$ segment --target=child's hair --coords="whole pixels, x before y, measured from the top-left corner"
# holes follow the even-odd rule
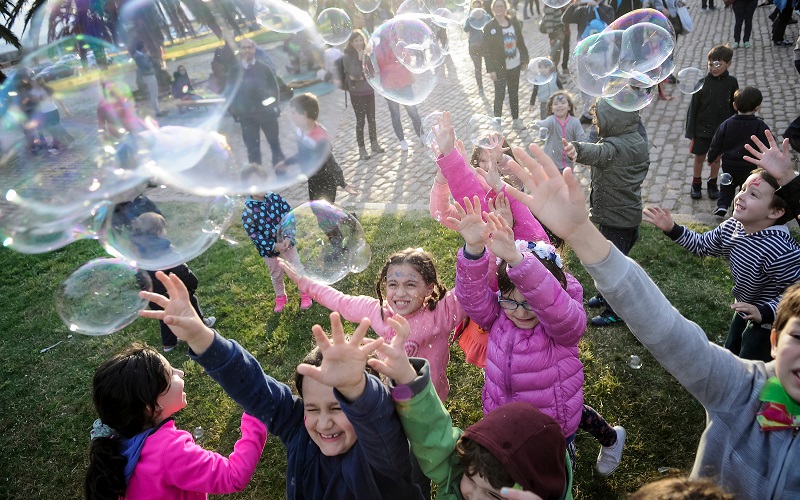
[[[552,94],[548,100],[547,105],[547,114],[548,116],[553,114],[553,104],[557,97],[563,96],[567,101],[569,105],[569,109],[568,114],[575,117],[574,106],[574,102],[569,92],[562,90],[558,90]]]
[[[382,312],[383,301],[382,287],[386,280],[389,267],[396,265],[408,264],[416,270],[423,278],[426,285],[433,284],[434,288],[430,296],[426,297],[424,304],[433,312],[438,302],[443,299],[447,291],[446,287],[439,282],[438,275],[434,264],[432,255],[420,248],[407,248],[389,256],[380,273],[379,278],[376,284],[376,292]]]
[[[552,254],[544,258],[538,255],[531,247],[532,243],[529,243],[529,248],[534,257],[538,259],[551,274],[558,280],[562,287],[566,290],[567,286],[567,281],[565,272],[563,268],[558,266],[561,261],[553,246]],[[506,262],[502,261],[497,271],[499,291],[503,294],[510,294],[516,287],[508,275]],[[544,243],[540,242],[537,245]]]
[[[734,104],[738,113],[748,113],[756,110],[761,105],[763,97],[759,89],[751,86],[747,86],[741,89],[737,89],[734,94]]]
[[[784,210],[784,215],[777,219],[773,225],[779,225],[787,223],[794,218],[794,215],[786,201],[775,193],[773,193],[769,208],[776,210]],[[757,175],[765,181],[776,191],[780,188],[780,185],[775,177],[762,168],[752,170],[751,175]]]
[[[474,145],[470,160],[470,164],[474,167],[478,167],[480,163],[480,154],[484,151],[489,152],[485,149]],[[502,147],[505,151],[504,154],[509,155],[512,159],[516,161],[508,141],[504,137]]]
[[[154,212],[147,212],[140,215],[132,221],[131,225],[132,233],[135,235],[145,235],[161,237],[167,234],[166,233],[167,223],[163,216]]]
[[[456,452],[465,474],[470,477],[478,474],[484,479],[493,487],[497,489],[504,487],[512,487],[515,482],[503,465],[493,454],[481,445],[470,439],[461,437],[456,444]]]
[[[292,109],[308,118],[308,119],[317,120],[319,116],[320,110],[319,102],[315,95],[307,92],[306,93],[300,94],[292,98],[290,102]]]
[[[323,357],[322,351],[318,347],[314,347],[311,351],[308,352],[301,362],[301,364],[306,364],[317,367],[320,367],[322,363]],[[300,372],[295,371],[295,377],[294,381],[297,392],[301,399],[303,398],[303,384],[304,376],[299,373]],[[367,364],[365,368],[368,373],[377,377],[383,381],[384,379],[383,375],[376,371],[368,364]],[[377,358],[377,355],[373,353],[369,358]]]
[[[775,320],[772,325],[778,335],[793,317],[800,317],[800,284],[794,284],[787,288],[783,294],[781,300],[778,305]]]
[[[88,499],[117,499],[124,496],[127,487],[124,471],[127,460],[119,452],[120,437],[130,438],[150,428],[154,427],[159,413],[157,399],[169,386],[169,379],[161,357],[157,351],[145,344],[134,343],[99,366],[92,379],[92,400],[100,421],[112,429],[119,436],[97,437],[92,439],[89,455],[89,465],[85,480],[85,492]]]
[[[708,53],[707,57],[709,61],[722,61],[726,63],[731,63],[734,53],[731,47],[726,44],[720,44],[713,47]]]
[[[686,477],[673,477],[664,479],[647,484],[628,496],[628,500],[733,500],[735,496],[726,492],[718,485],[707,479],[700,479],[692,480]]]

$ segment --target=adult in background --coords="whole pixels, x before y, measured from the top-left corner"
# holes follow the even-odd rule
[[[629,12],[643,8],[643,4],[642,0],[611,0],[611,4],[615,12],[615,18],[618,19]],[[706,10],[706,0],[703,0],[703,10]],[[712,5],[712,9],[714,9],[713,4],[713,0],[708,0]]]
[[[507,5],[505,0],[495,0],[492,4],[492,12],[494,19],[488,23],[484,29],[484,38],[485,60],[487,71],[494,84],[495,90],[493,115],[499,119],[502,115],[502,109],[507,87],[514,128],[523,129],[525,125],[519,117],[519,100],[518,96],[520,73],[522,68],[527,66],[529,59],[528,51],[522,33],[522,25],[517,19],[507,15]]]
[[[786,29],[787,26],[792,19],[792,12],[794,8],[795,0],[775,0],[775,5],[779,15],[774,19],[772,27],[772,40],[774,46],[783,47],[788,47],[792,45],[792,42],[784,38]]]
[[[356,135],[360,159],[365,160],[370,158],[370,154],[367,152],[364,137],[364,129],[365,121],[367,122],[372,154],[377,154],[386,151],[378,144],[375,109],[375,97],[373,89],[366,80],[363,71],[363,61],[366,39],[363,33],[359,30],[352,32],[343,56],[343,65],[345,76],[347,80],[347,88],[350,94],[352,105],[356,118]]]
[[[137,71],[137,75],[141,80],[146,88],[148,95],[150,106],[157,117],[165,116],[167,112],[160,109],[158,101],[159,91],[155,72],[156,66],[148,51],[140,41],[135,47],[132,57],[136,65]]]
[[[240,43],[240,64],[231,68],[227,76],[227,83],[233,86],[239,84],[233,99],[229,111],[241,126],[243,140],[247,149],[249,163],[262,164],[262,157],[260,147],[260,134],[263,130],[272,154],[272,166],[282,162],[285,158],[280,145],[278,117],[280,113],[279,106],[279,91],[276,77],[267,65],[255,59],[256,45],[251,39],[243,38]]]
[[[750,40],[752,29],[752,23],[755,11],[759,0],[735,0],[732,7],[735,16],[734,33],[734,39],[733,48],[737,48],[741,47],[748,48],[752,46]],[[744,35],[742,39],[741,32],[744,23]]]

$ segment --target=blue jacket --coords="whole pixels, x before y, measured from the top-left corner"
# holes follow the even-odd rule
[[[334,388],[334,393],[359,438],[352,448],[344,454],[331,457],[323,455],[305,429],[303,401],[292,394],[289,387],[264,373],[257,360],[236,342],[216,334],[212,345],[200,356],[190,354],[237,404],[241,404],[246,412],[264,422],[270,433],[277,436],[287,448],[286,499],[325,499],[336,500],[359,499],[422,499],[422,492],[411,480],[411,456],[409,444],[403,431],[388,389],[376,377],[368,375],[364,395],[350,404]]]

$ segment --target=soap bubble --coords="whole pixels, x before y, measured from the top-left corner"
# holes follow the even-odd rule
[[[642,23],[628,28],[623,32],[620,52],[619,69],[628,72],[647,72],[660,66],[672,53],[674,46],[674,39],[667,30],[652,23]]]
[[[471,143],[475,146],[486,149],[492,149],[495,145],[495,139],[497,135],[502,135],[502,130],[499,119],[484,115],[478,114],[473,114],[468,123],[468,132]]]
[[[679,71],[677,75],[678,82],[677,85],[679,91],[685,94],[693,94],[699,91],[703,88],[705,76],[705,73],[699,69],[694,67],[687,67]]]
[[[317,30],[323,41],[331,45],[339,45],[345,43],[349,40],[353,27],[352,21],[348,15],[344,10],[337,8],[327,8],[322,11],[317,18]]]
[[[168,269],[186,262],[202,254],[218,240],[232,219],[236,205],[231,197],[199,197],[163,187],[146,190],[143,194],[117,204],[110,215],[106,217],[102,241],[107,253],[133,263],[141,269],[154,270]]]
[[[406,15],[421,15],[425,16],[430,14],[430,10],[423,0],[404,0],[395,10],[395,17]]]
[[[57,313],[70,331],[88,335],[105,335],[118,331],[132,323],[138,317],[138,312],[146,307],[148,302],[138,296],[139,291],[152,291],[152,282],[147,273],[139,270],[120,259],[100,258],[88,262],[72,273],[66,280],[61,283],[55,293],[55,301]]]
[[[432,32],[429,27],[420,21],[410,18],[404,17],[390,19],[376,28],[366,47],[363,63],[364,74],[368,82],[376,92],[390,100],[406,105],[416,105],[423,101],[429,96],[437,81],[436,73],[430,69],[414,72],[409,69],[408,65],[414,66],[414,61],[400,61],[394,52],[404,53],[404,47],[397,47],[397,40],[393,38],[392,34],[396,25],[408,22],[420,29],[426,34]],[[414,46],[409,54],[420,55]],[[426,47],[431,48],[432,42],[429,38]]]
[[[642,363],[640,359],[637,355],[630,355],[630,357],[628,363],[631,368],[636,369],[641,369],[642,365]]]
[[[255,16],[258,23],[268,30],[280,33],[297,33],[313,26],[313,21],[308,12],[301,9],[284,0],[257,0],[255,3]]]
[[[621,89],[617,93],[610,97],[605,98],[610,105],[619,110],[628,112],[640,110],[648,105],[653,99],[655,95],[651,90],[653,88],[643,88],[627,85]]]
[[[588,56],[589,50],[601,37],[603,33],[597,33],[586,38],[577,44],[568,63],[569,72],[574,82],[583,92],[596,97],[602,96],[604,92],[604,85],[610,80],[608,76],[600,77],[594,74],[596,72],[605,72],[608,63],[613,68],[608,74],[616,68],[617,61],[611,53],[607,58],[592,59]]]
[[[492,16],[483,9],[481,8],[476,8],[469,12],[469,25],[473,28],[477,30],[483,30],[488,23],[492,20]]]
[[[719,181],[720,185],[725,186],[730,186],[732,183],[733,179],[731,174],[729,173],[724,172],[719,175]]]
[[[421,20],[413,17],[405,16],[394,20],[391,27],[390,36],[391,46],[396,59],[415,74],[423,73],[436,67],[442,62],[444,57],[443,50],[436,36],[430,26]]]
[[[380,6],[381,0],[354,0],[354,5],[360,12],[365,13],[370,13],[378,9]]]
[[[438,131],[438,121],[442,116],[442,112],[436,111],[429,114],[422,119],[421,130],[423,134],[423,144],[427,147],[431,147],[432,144],[436,143],[436,137],[434,131]]]
[[[557,75],[556,66],[548,57],[537,57],[532,59],[531,59],[527,67],[526,77],[529,82],[535,85],[543,85],[552,81]]]
[[[584,59],[584,63],[586,68],[593,77],[598,78],[602,78],[611,75],[618,69],[622,40],[624,31],[618,30],[605,30],[589,38],[583,40],[576,48],[573,52],[574,57],[579,57]]]
[[[660,27],[666,30],[674,40],[676,36],[672,25],[664,14],[656,9],[639,9],[629,12],[614,21],[606,28],[610,30],[623,30],[644,23],[650,23]]]
[[[569,4],[572,0],[543,0],[543,3],[547,6],[551,7],[555,9],[560,9],[564,7]]]
[[[342,279],[349,273],[361,272],[368,266],[371,256],[371,250],[366,241],[363,229],[357,219],[343,209],[324,200],[303,203],[288,213],[282,220],[278,236],[279,241],[287,239],[295,242],[299,262],[294,263],[297,272],[319,283],[332,284]]]
[[[536,124],[536,122],[530,123],[528,128],[532,136],[534,142],[544,144],[547,140],[549,136],[549,129],[546,127],[541,127]]]
[[[438,26],[445,29],[451,25],[462,25],[462,21],[456,13],[445,7],[441,7],[433,10],[432,13],[432,21]]]

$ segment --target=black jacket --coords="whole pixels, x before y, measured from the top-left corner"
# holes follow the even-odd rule
[[[727,119],[736,113],[733,107],[733,94],[739,88],[737,79],[726,71],[718,77],[714,77],[709,73],[704,79],[703,89],[693,94],[687,113],[685,137],[690,139],[699,138],[712,138],[718,127]]]
[[[257,114],[261,112],[270,112],[277,113],[280,95],[277,79],[271,69],[265,64],[257,60],[245,70],[240,63],[232,67],[228,72],[226,88],[236,89],[229,111],[234,116]]]
[[[764,132],[770,129],[762,119],[754,115],[741,115],[737,114],[729,118],[722,123],[714,134],[707,156],[707,162],[712,163],[721,155],[726,173],[732,168],[740,167],[749,171],[754,168],[753,164],[743,159],[744,156],[749,154],[745,148],[746,144],[754,145],[750,138],[754,134],[764,143],[768,143]]]
[[[484,44],[486,68],[488,73],[501,73],[505,71],[505,49],[502,30],[504,30],[495,19],[488,23],[484,29]],[[516,43],[520,56],[520,65],[523,70],[527,65],[529,61],[529,56],[522,32],[522,25],[520,21],[512,18],[507,18],[515,30],[516,38]]]

